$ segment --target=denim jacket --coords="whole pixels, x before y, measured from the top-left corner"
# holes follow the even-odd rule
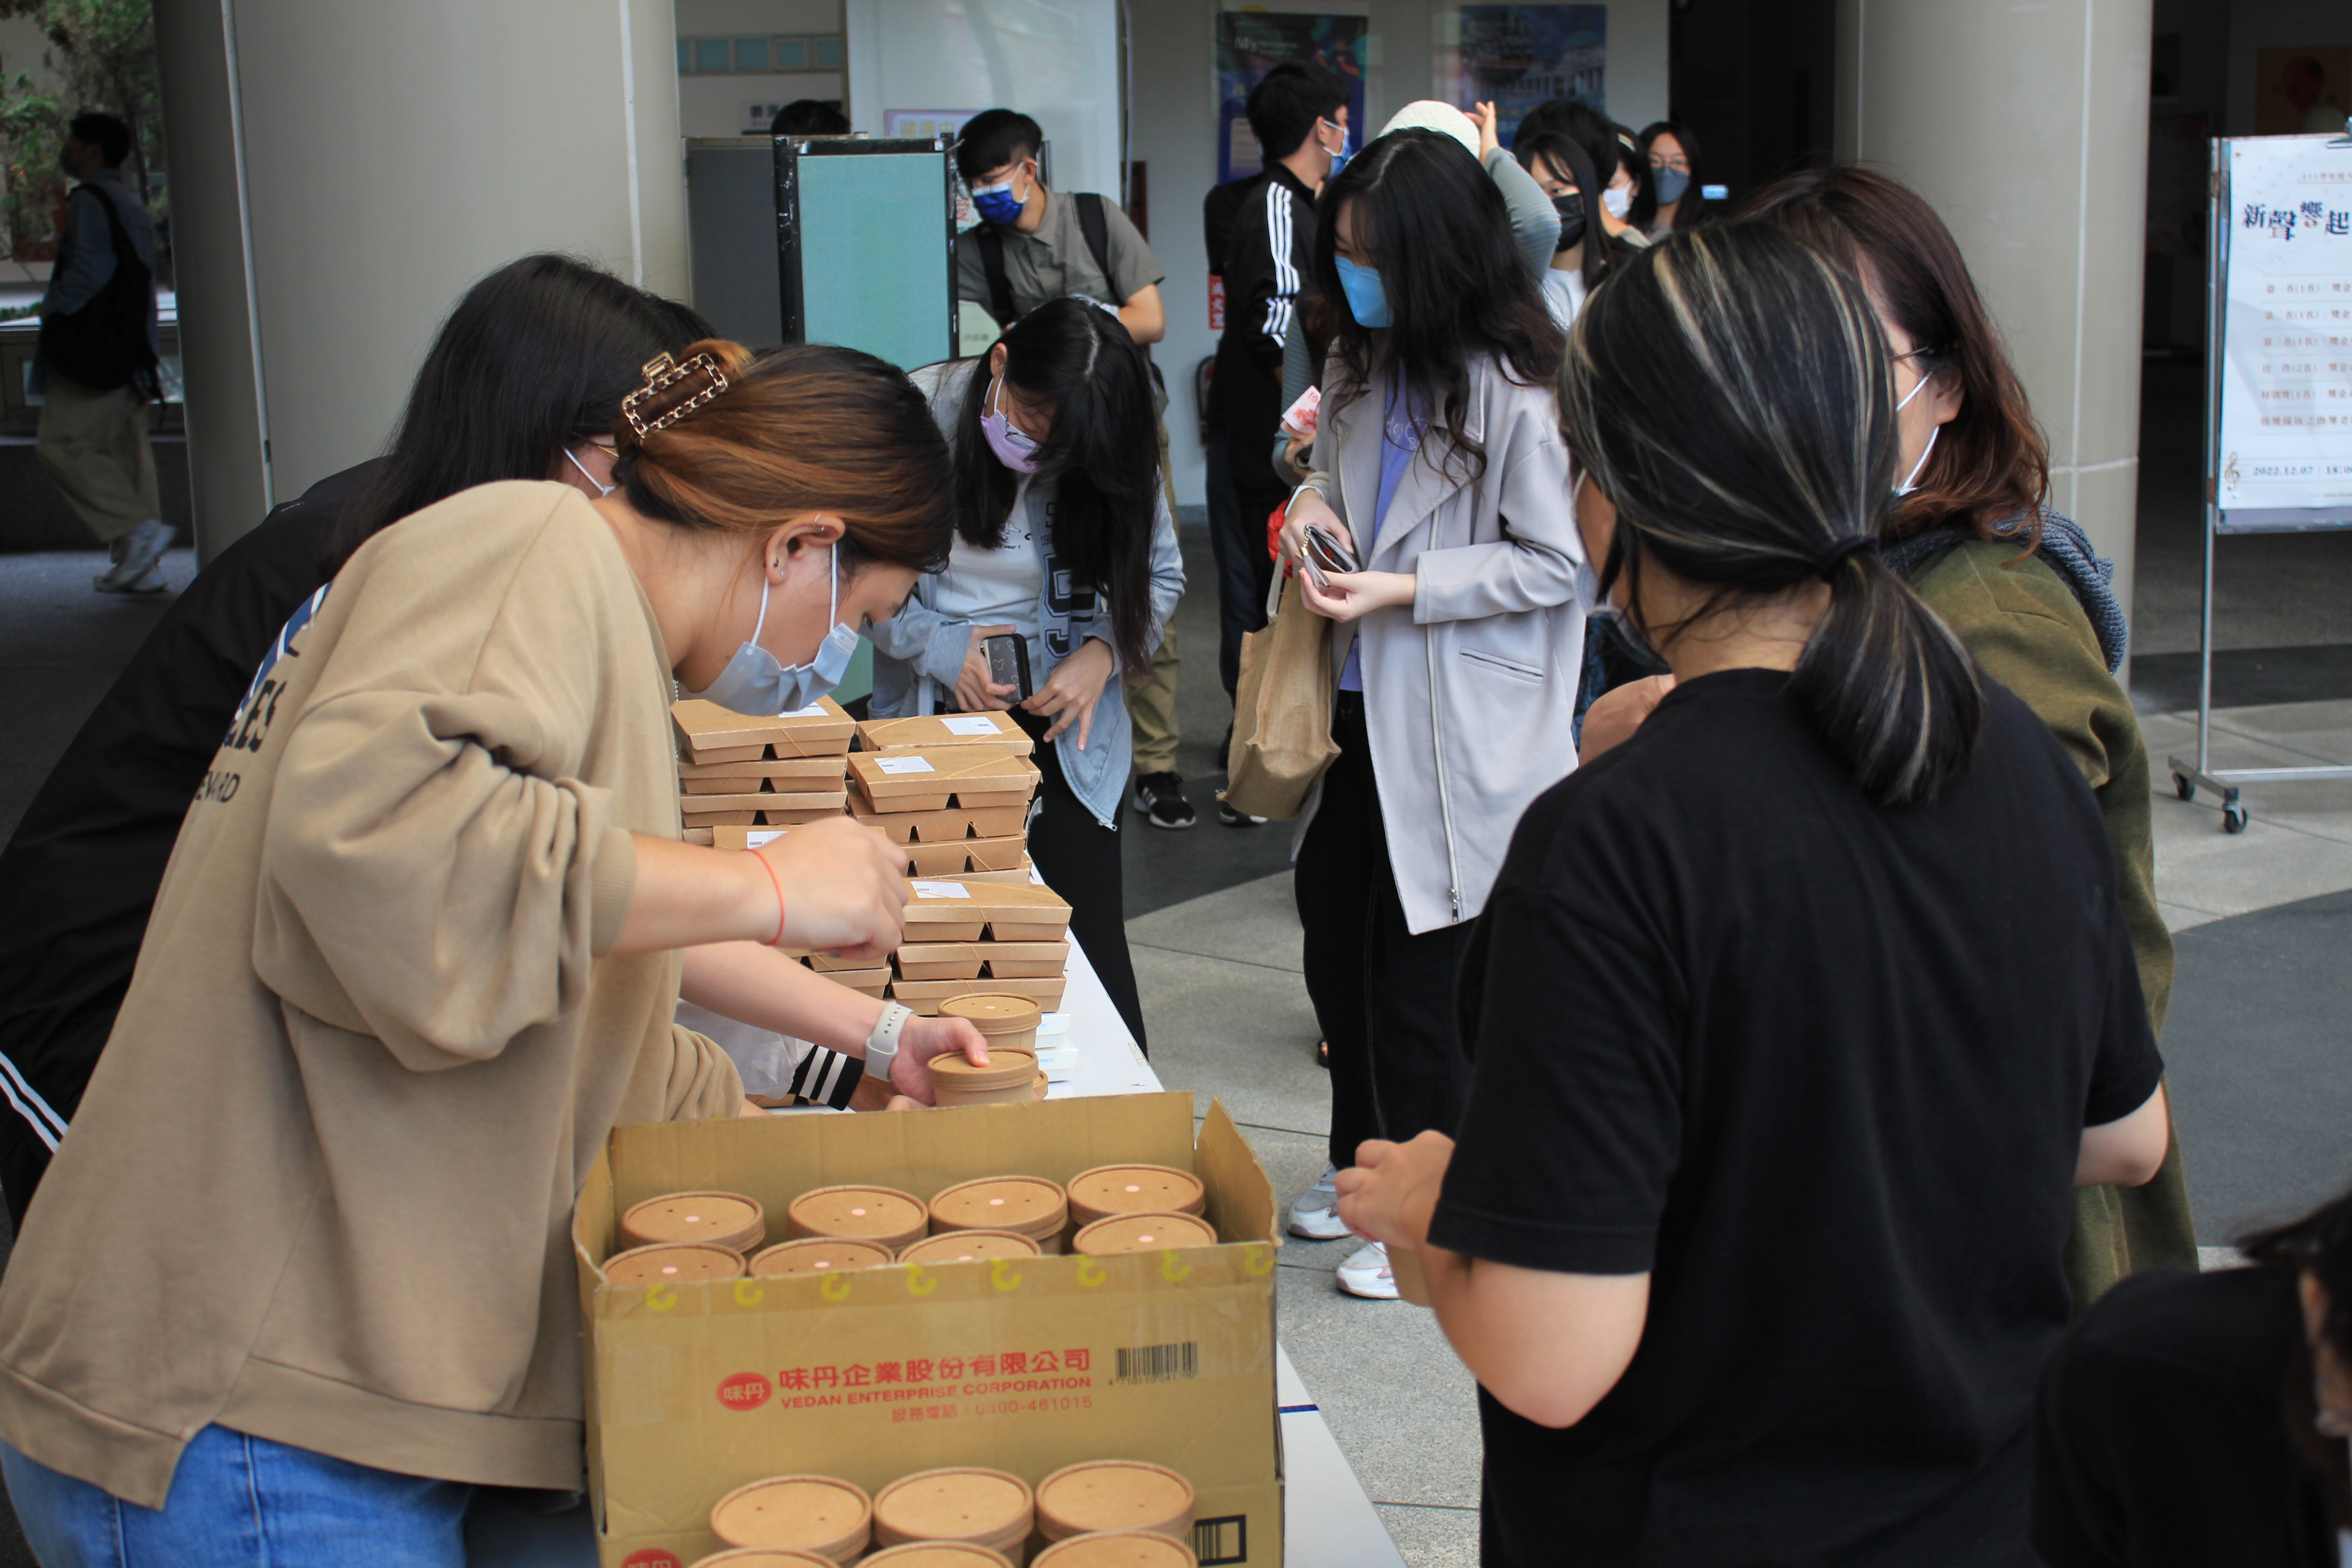
[[[971,649],[971,622],[941,615],[930,606],[935,577],[919,578],[900,613],[868,630],[876,650],[871,712],[880,718],[939,711],[943,697],[950,698]],[[1041,687],[1059,663],[1092,636],[1110,645],[1109,628],[1095,589],[1074,586],[1053,553],[1050,522],[1055,486],[1049,480],[1031,483],[1025,489],[1026,520],[1043,566],[1038,617],[1044,648],[1044,668],[1032,671],[1034,683]],[[1087,749],[1077,749],[1076,724],[1055,742],[1062,773],[1073,792],[1102,826],[1116,829],[1131,763],[1131,724],[1116,667],[1094,711]],[[1148,642],[1156,648],[1183,589],[1184,576],[1174,524],[1162,487],[1157,489],[1150,559],[1151,601]],[[930,401],[933,416],[952,444],[968,381],[982,362],[970,360],[921,367],[909,377]]]

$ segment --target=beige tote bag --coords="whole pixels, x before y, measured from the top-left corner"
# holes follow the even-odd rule
[[[1266,818],[1292,819],[1339,752],[1330,730],[1335,691],[1329,651],[1333,623],[1307,607],[1298,580],[1292,576],[1282,587],[1278,608],[1265,629],[1245,635],[1243,644],[1224,801],[1237,810]]]

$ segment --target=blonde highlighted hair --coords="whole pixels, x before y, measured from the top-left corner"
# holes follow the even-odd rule
[[[1708,607],[1771,599],[1817,579],[1830,583],[1831,605],[1802,652],[1789,687],[1866,794],[1888,807],[1927,801],[1966,767],[1983,723],[1984,700],[1973,662],[1957,637],[1875,554],[1875,539],[1894,498],[1897,457],[1893,372],[1885,342],[1861,287],[1819,252],[1769,225],[1730,225],[1682,231],[1637,257],[1591,296],[1570,332],[1559,389],[1566,442],[1617,511],[1615,542],[1602,571],[1602,592],[1622,573],[1633,583],[1646,561],[1713,593]],[[1669,644],[1679,627],[1644,628]]]

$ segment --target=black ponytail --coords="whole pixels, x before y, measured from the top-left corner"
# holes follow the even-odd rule
[[[1618,539],[1601,584],[1651,559],[1681,579],[1715,590],[1706,608],[1775,598],[1814,580],[1829,581],[1831,604],[1798,661],[1789,688],[1866,795],[1885,807],[1927,802],[1967,767],[1984,721],[1984,699],[1974,663],[1955,636],[1869,548],[1893,500],[1897,452],[1893,371],[1885,341],[1862,289],[1799,240],[1760,225],[1684,230],[1625,264],[1577,318],[1560,379],[1560,413],[1569,444],[1616,510]],[[1678,627],[1645,628],[1658,644],[1670,643]]]

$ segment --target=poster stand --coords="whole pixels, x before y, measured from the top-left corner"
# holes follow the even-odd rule
[[[2184,801],[2193,800],[2200,787],[2221,795],[2224,833],[2242,834],[2249,824],[2249,810],[2241,799],[2241,784],[2304,779],[2352,779],[2352,765],[2316,764],[2217,770],[2210,765],[2215,552],[2220,536],[2352,528],[2352,500],[2308,507],[2224,507],[2222,497],[2225,465],[2223,433],[2226,415],[2237,410],[2226,400],[2245,395],[2231,375],[2229,321],[2231,303],[2230,265],[2233,230],[2232,149],[2242,143],[2305,143],[2312,158],[2332,174],[2337,162],[2352,173],[2352,124],[2344,136],[2217,138],[2211,142],[2210,207],[2209,215],[2205,413],[2206,438],[2204,514],[2200,593],[2197,744],[2194,764],[2178,755],[2167,757],[2177,795]],[[2352,417],[2352,399],[2342,410]]]

